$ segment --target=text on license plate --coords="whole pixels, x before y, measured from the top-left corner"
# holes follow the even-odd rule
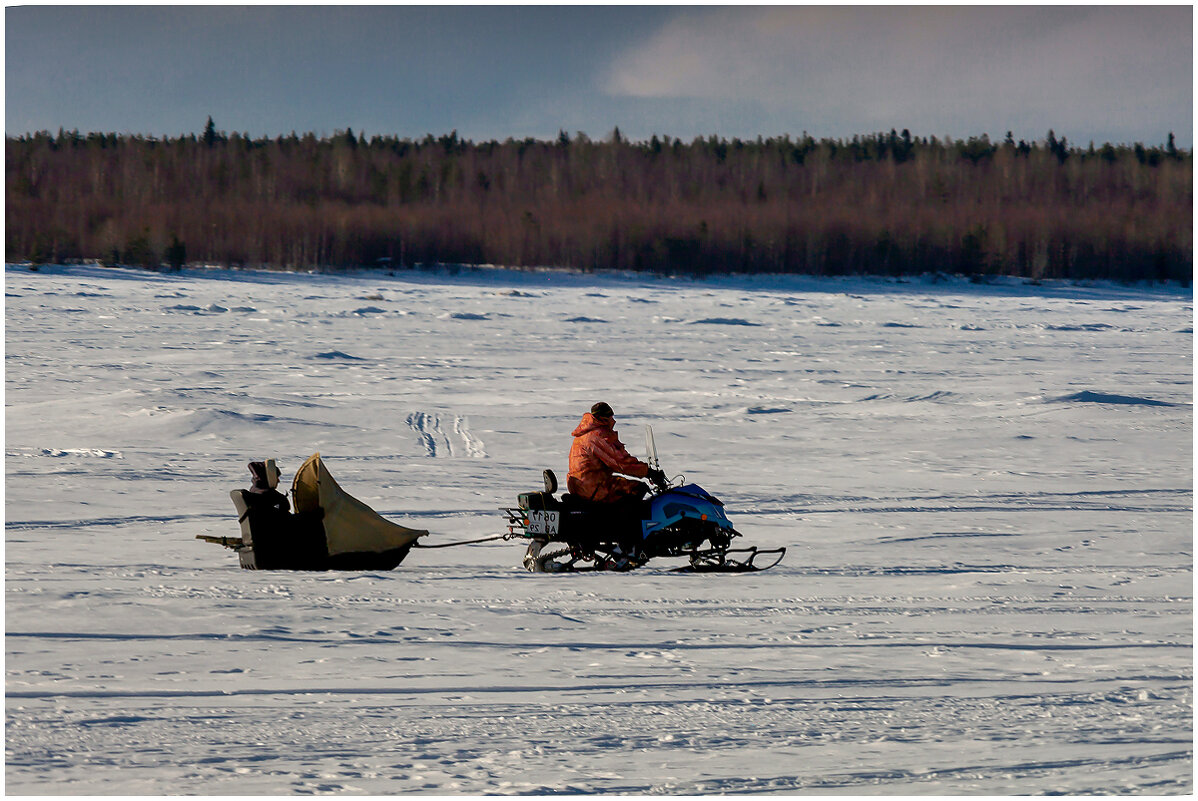
[[[554,536],[558,534],[560,513],[556,511],[528,511],[528,534],[537,535]]]

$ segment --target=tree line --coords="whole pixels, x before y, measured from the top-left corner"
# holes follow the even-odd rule
[[[333,136],[289,135],[265,139],[218,131],[210,118],[202,133],[165,138],[70,131],[6,137],[6,261],[59,261],[79,259],[152,267],[190,263],[294,269],[446,263],[655,271],[675,273],[769,272],[900,275],[933,272],[1051,278],[1190,281],[1192,273],[1192,151],[1178,150],[1171,133],[1165,145],[1077,145],[1051,132],[1041,141],[913,137],[907,130],[837,139],[786,136],[745,140],[708,136],[686,141],[665,135],[632,142],[615,129],[601,141],[561,132],[557,138],[473,142],[452,134],[412,139],[337,131]]]

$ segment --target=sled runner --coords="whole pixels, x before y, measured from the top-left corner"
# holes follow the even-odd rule
[[[253,570],[391,570],[399,565],[419,538],[428,535],[427,531],[410,529],[385,519],[367,505],[345,492],[332,477],[318,453],[304,462],[294,477],[291,494],[295,509],[292,513],[276,500],[282,495],[257,488],[233,490],[230,495],[238,514],[242,534],[241,538],[198,536],[202,540],[222,545],[236,551],[242,568]]]

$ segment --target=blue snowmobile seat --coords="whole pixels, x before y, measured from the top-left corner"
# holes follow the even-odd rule
[[[561,530],[558,539],[578,539],[585,542],[618,541],[639,543],[642,537],[642,522],[649,514],[648,502],[640,499],[612,503],[594,502],[566,492],[561,497],[560,507],[562,512]]]

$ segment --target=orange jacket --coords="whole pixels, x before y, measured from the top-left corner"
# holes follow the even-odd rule
[[[643,486],[640,482],[635,482],[612,475],[617,472],[639,478],[647,475],[650,466],[629,454],[615,432],[613,419],[597,417],[589,412],[584,414],[579,425],[572,433],[574,438],[570,452],[567,488],[570,493],[595,502],[613,502],[630,495],[639,495]]]

